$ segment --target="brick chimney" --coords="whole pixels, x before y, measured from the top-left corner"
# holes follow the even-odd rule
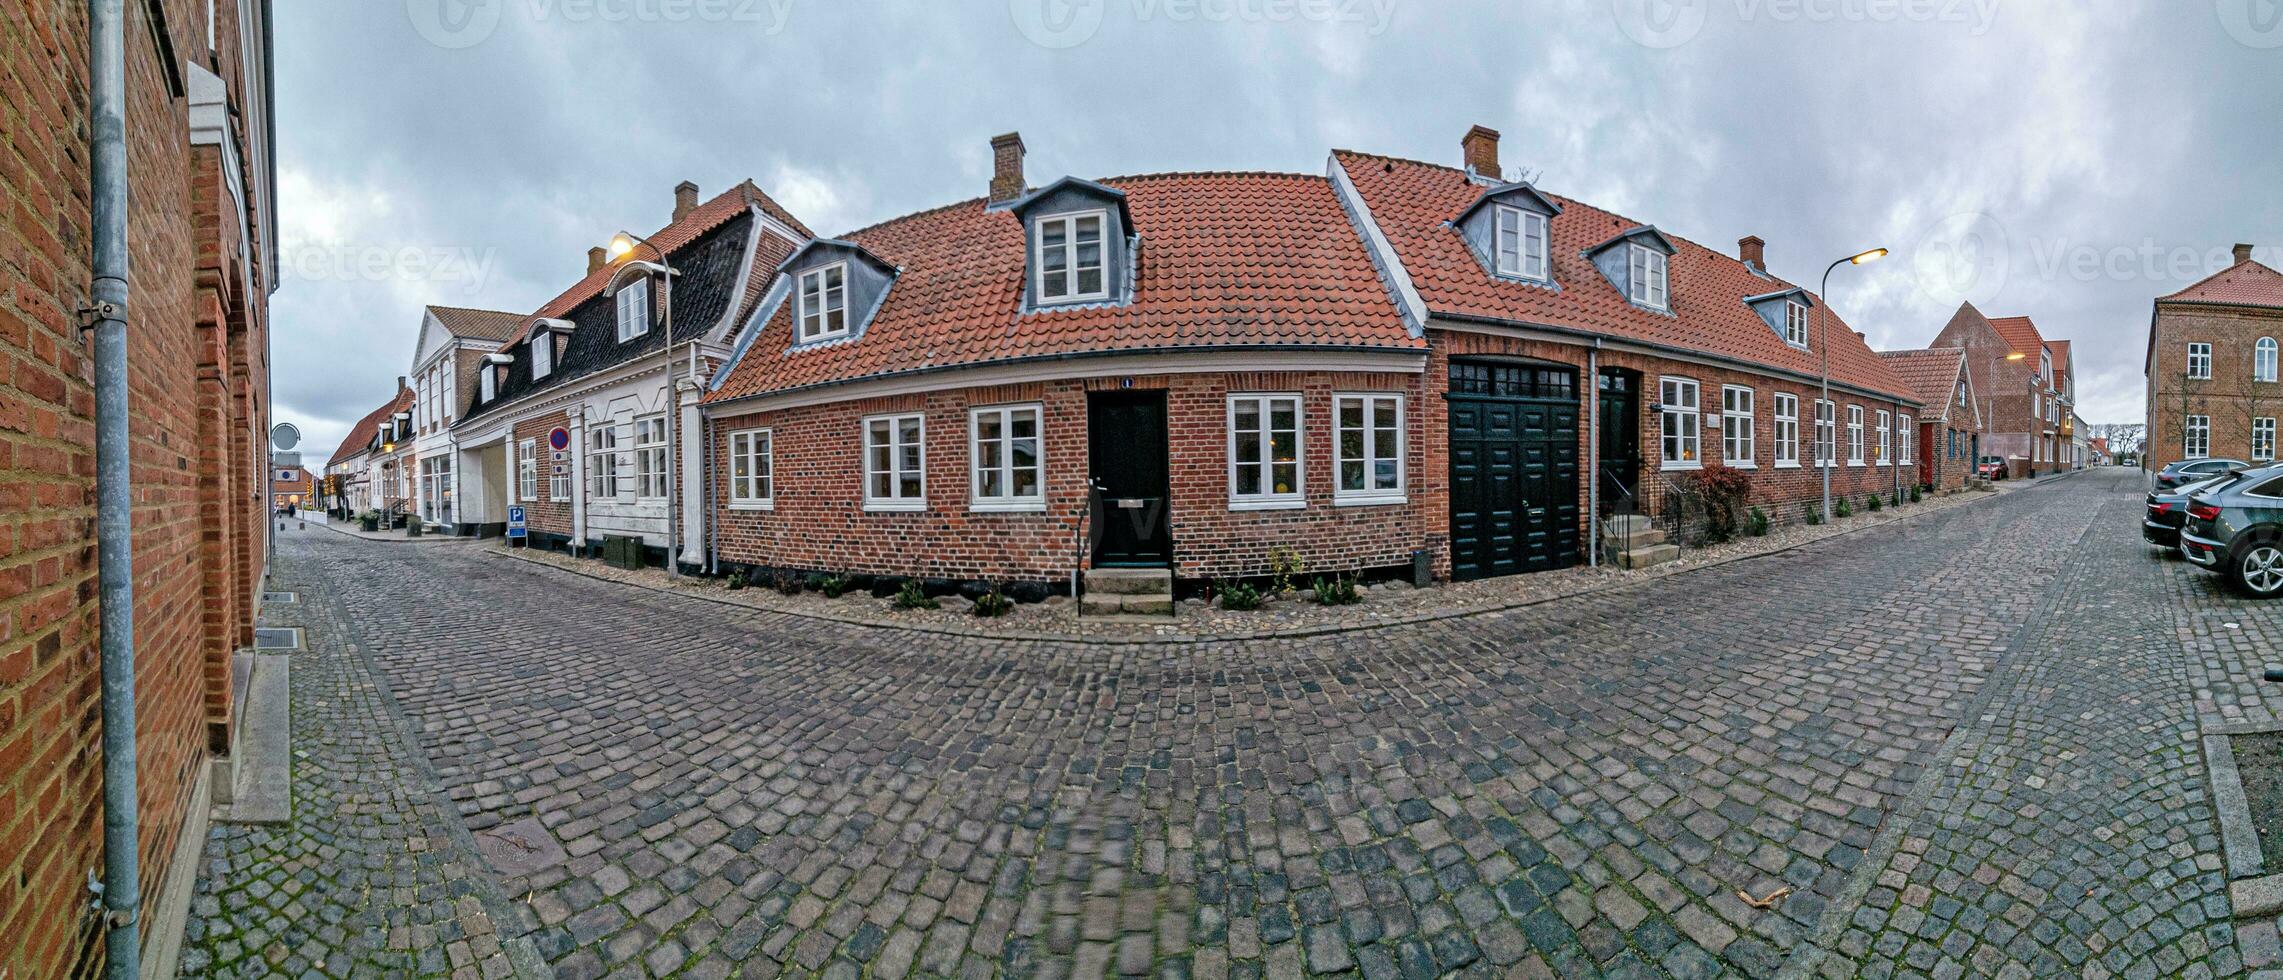
[[[2247,243],[2238,243],[2233,246],[2233,256],[2235,264],[2241,264],[2251,260],[2254,245]]]
[[[587,274],[591,275],[603,268],[607,262],[607,249],[600,246],[589,248],[587,255]]]
[[[1503,179],[1498,157],[1499,132],[1481,125],[1473,125],[1462,140],[1464,166],[1473,173],[1496,180]]]
[[[1741,261],[1754,269],[1764,272],[1766,268],[1764,253],[1765,241],[1757,236],[1746,236],[1738,241],[1738,255]]]
[[[1012,132],[991,138],[994,162],[994,175],[989,186],[989,202],[996,203],[1012,200],[1022,195],[1027,189],[1024,171],[1025,146],[1018,132]]]
[[[679,221],[693,211],[697,205],[699,188],[694,182],[684,180],[675,187],[674,196],[673,221]]]

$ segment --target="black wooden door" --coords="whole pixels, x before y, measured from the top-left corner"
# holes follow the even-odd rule
[[[1578,556],[1578,422],[1580,413],[1573,372],[1562,366],[1453,363],[1449,411],[1453,577],[1462,580],[1562,567],[1576,563]]]
[[[1169,459],[1164,392],[1118,392],[1091,393],[1088,404],[1090,469],[1095,491],[1091,517],[1094,565],[1104,567],[1164,567],[1171,563],[1172,547],[1169,506]]]
[[[1630,370],[1611,368],[1602,370],[1598,379],[1599,400],[1598,413],[1598,501],[1603,512],[1635,512],[1639,491],[1641,441],[1639,405],[1641,374]]]

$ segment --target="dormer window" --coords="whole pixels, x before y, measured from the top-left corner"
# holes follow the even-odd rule
[[[1496,269],[1499,274],[1545,282],[1548,278],[1547,216],[1543,214],[1502,205],[1496,208]]]
[[[847,315],[847,264],[842,262],[807,271],[800,275],[798,321],[800,342],[811,342],[846,336],[849,329]]]
[[[617,313],[617,338],[620,343],[646,335],[650,327],[650,285],[648,277],[644,276],[619,287],[616,293]]]
[[[496,378],[497,370],[487,365],[481,370],[480,379],[480,400],[485,403],[491,402],[496,396]]]
[[[554,336],[552,330],[542,328],[532,338],[530,342],[531,373],[534,381],[544,378],[551,372],[554,349]]]
[[[1807,307],[1801,303],[1789,301],[1786,305],[1785,330],[1785,340],[1791,345],[1805,350],[1809,345],[1809,320]]]
[[[1041,303],[1058,303],[1105,299],[1108,293],[1104,262],[1104,231],[1107,216],[1103,211],[1041,217],[1037,223],[1038,256],[1034,267],[1037,278],[1038,298]]]
[[[1629,270],[1630,300],[1636,304],[1660,310],[1669,309],[1668,282],[1668,257],[1662,252],[1642,244],[1636,243],[1630,246]]]

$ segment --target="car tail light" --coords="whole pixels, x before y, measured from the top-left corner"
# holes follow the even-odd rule
[[[2158,502],[2152,505],[2152,510],[2158,514],[2168,513],[2172,507],[2171,502]]]
[[[2188,505],[2188,513],[2192,518],[2209,521],[2217,519],[2222,511],[2219,507],[2208,503],[2197,502]]]

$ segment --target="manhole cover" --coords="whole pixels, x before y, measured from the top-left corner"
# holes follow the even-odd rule
[[[539,822],[537,818],[531,817],[498,826],[474,835],[477,849],[489,864],[503,876],[520,877],[567,860],[567,854],[562,846]]]
[[[264,603],[287,604],[298,604],[298,593],[293,591],[266,591],[262,593]]]
[[[300,628],[256,628],[255,633],[255,648],[259,650],[302,650],[302,632]]]

